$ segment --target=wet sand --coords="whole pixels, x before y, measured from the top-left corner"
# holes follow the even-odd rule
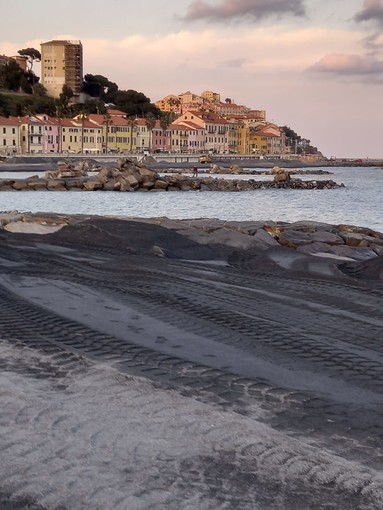
[[[214,230],[207,224],[196,233],[186,222],[40,214],[13,216],[20,229],[0,231],[0,359],[3,370],[0,382],[3,432],[0,436],[2,508],[119,509],[204,509],[287,510],[323,508],[375,510],[383,506],[382,446],[383,326],[382,257],[360,262],[301,254],[282,246],[240,245],[237,237],[207,244],[206,239]]]

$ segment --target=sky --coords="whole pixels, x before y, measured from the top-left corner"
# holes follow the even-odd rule
[[[229,98],[238,104],[266,111],[267,120],[280,125],[287,125],[303,137],[308,138],[326,157],[383,158],[383,0],[178,0],[129,2],[125,0],[34,0],[4,0],[1,11],[0,54],[13,55],[21,48],[32,47],[40,50],[40,43],[55,39],[81,40],[84,52],[84,74],[101,74],[117,84],[121,90],[133,89],[142,92],[154,102],[169,94],[178,94],[188,91],[199,94],[208,89],[220,94],[222,100]]]

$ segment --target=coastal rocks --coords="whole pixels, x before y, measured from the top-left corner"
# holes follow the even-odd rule
[[[344,230],[344,225],[334,225],[312,221],[291,223],[281,222],[232,222],[220,220],[203,219],[197,220],[169,220],[165,219],[156,220],[165,227],[178,230],[194,240],[203,244],[221,244],[236,248],[266,250],[273,247],[287,248],[293,252],[319,257],[345,261],[349,260],[362,261],[373,259],[382,255],[383,234],[370,229],[351,225],[347,226],[348,233],[364,237],[364,246],[349,246],[341,235]]]
[[[253,179],[228,179],[209,176],[205,177],[191,177],[181,173],[159,176],[157,172],[136,161],[126,158],[119,161],[117,167],[92,168],[85,163],[74,165],[59,163],[57,171],[48,171],[43,178],[36,176],[25,179],[12,179],[0,180],[0,191],[27,191],[31,190],[64,191],[70,190],[93,191],[117,191],[121,192],[144,191],[158,192],[163,191],[213,191],[236,192],[272,188],[307,189],[329,189],[342,186],[331,180],[302,181],[296,178],[292,179],[289,172],[278,167],[273,168],[274,180],[270,181],[261,181]],[[232,168],[233,174],[240,170],[235,164]],[[88,175],[89,170],[93,170],[94,175]],[[217,166],[217,171],[221,170]]]
[[[88,172],[89,166],[87,162],[80,162],[76,164],[71,163],[63,161],[60,161],[57,165],[57,171],[49,171],[45,172],[45,177],[49,179],[54,178],[77,177],[83,176],[87,176]]]
[[[338,226],[312,222],[298,222],[295,224],[265,224],[264,229],[277,240],[280,245],[288,247],[300,252],[316,255],[321,254],[326,254],[341,258],[357,260],[364,260],[378,256],[383,254],[383,234],[367,228],[348,225],[346,234],[343,224]]]
[[[305,278],[314,274],[324,277],[383,279],[383,255],[381,251],[383,243],[383,234],[364,227],[336,225],[310,221],[293,223],[269,221],[228,221],[216,219],[175,220],[164,217],[148,219],[120,220],[116,223],[111,223],[106,219],[81,215],[76,216],[42,213],[35,214],[12,212],[0,213],[0,226],[3,231],[3,236],[13,234],[58,234],[57,240],[63,243],[78,239],[90,245],[99,243],[103,246],[111,246],[132,251],[138,248],[147,254],[169,258],[176,257],[173,244],[165,242],[177,235],[177,240],[184,239],[178,245],[177,257],[189,260],[198,252],[219,254],[221,263],[233,265],[251,271],[264,271],[287,270],[295,274],[303,274]],[[340,234],[346,230],[350,234],[363,235],[366,246],[349,246]],[[136,234],[134,245],[124,234],[130,227],[125,227],[125,222],[134,221],[136,225],[134,229]],[[161,227],[160,231],[151,229],[150,224]],[[170,236],[164,231],[174,231]]]
[[[275,174],[274,179],[274,183],[278,184],[281,187],[286,187],[291,180],[290,174],[287,170],[279,168],[278,168],[276,172],[275,173],[273,168],[273,173]]]
[[[249,173],[245,171],[238,165],[236,164],[230,166],[229,168],[227,167],[220,166],[216,164],[212,164],[209,170],[207,171],[211,174],[234,174]]]

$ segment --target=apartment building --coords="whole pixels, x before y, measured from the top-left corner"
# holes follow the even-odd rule
[[[20,143],[21,121],[19,117],[0,117],[0,155],[9,155],[14,154],[20,152]]]
[[[207,151],[222,153],[228,152],[229,148],[228,143],[229,122],[223,118],[213,113],[208,112],[194,111],[191,110],[186,112],[174,121],[174,124],[182,125],[186,122],[191,122],[204,129],[204,135],[205,139],[204,146]]]
[[[41,83],[46,89],[49,96],[58,98],[65,84],[70,87],[74,94],[74,99],[77,100],[80,94],[83,80],[83,49],[81,41],[57,40],[53,40],[41,44]]]
[[[219,103],[220,101],[220,94],[212,91],[205,91],[201,93],[201,97],[205,100],[212,103]]]

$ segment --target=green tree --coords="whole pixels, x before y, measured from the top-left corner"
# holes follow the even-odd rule
[[[27,61],[29,65],[29,71],[32,71],[34,62],[40,62],[41,60],[41,54],[37,49],[33,48],[26,48],[18,51],[19,54],[24,57],[27,57]]]
[[[96,98],[101,98],[104,93],[107,86],[108,80],[104,76],[99,75],[85,74],[82,89],[83,92],[91,97]]]
[[[64,115],[64,116],[68,116],[72,114],[73,113],[70,106],[70,100],[73,98],[74,94],[72,90],[68,85],[64,84],[62,90],[62,91],[59,96],[57,103],[60,110]]]
[[[15,60],[11,59],[0,67],[0,88],[13,91],[19,91],[21,87],[22,83],[22,79],[25,74],[24,72],[16,62]],[[26,77],[24,83],[27,83]]]
[[[149,114],[159,117],[161,112],[155,105],[151,103],[149,98],[145,96],[142,92],[138,92],[131,89],[126,91],[118,91],[115,96],[113,103],[115,104],[118,109],[124,112],[129,116],[134,116],[145,117]]]

